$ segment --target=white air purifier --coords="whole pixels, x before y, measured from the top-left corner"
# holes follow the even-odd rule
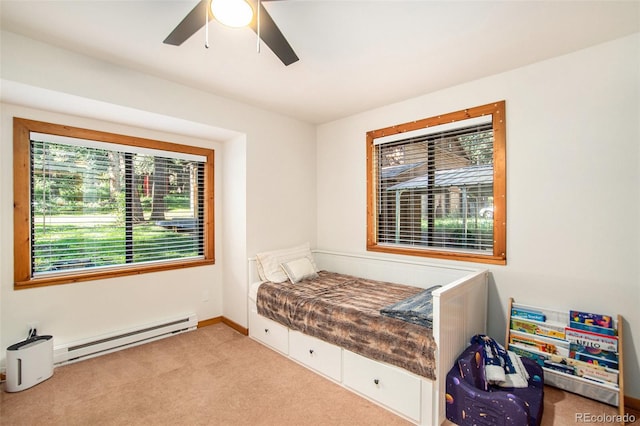
[[[5,390],[8,392],[18,392],[29,388],[49,378],[53,375],[53,338],[49,335],[32,337],[8,347],[6,359],[7,364]]]

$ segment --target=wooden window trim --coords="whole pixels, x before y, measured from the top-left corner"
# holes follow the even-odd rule
[[[215,264],[214,247],[214,150],[191,146],[74,127],[14,117],[13,124],[14,226],[14,289],[22,289],[102,279]],[[207,160],[204,169],[204,185],[205,203],[204,255],[203,259],[135,265],[117,266],[98,271],[77,272],[34,278],[31,273],[30,195],[31,191],[30,178],[30,132],[36,132],[160,150],[205,156]]]
[[[506,123],[505,100],[489,104],[380,129],[367,132],[366,137],[367,189],[367,250],[378,252],[443,259],[502,265],[506,265]],[[493,156],[494,178],[494,214],[493,221],[494,237],[493,254],[488,255],[449,250],[440,250],[428,247],[420,248],[397,247],[392,245],[378,244],[377,237],[376,207],[375,202],[376,180],[374,165],[374,140],[378,138],[453,122],[487,115],[493,115],[494,147]]]

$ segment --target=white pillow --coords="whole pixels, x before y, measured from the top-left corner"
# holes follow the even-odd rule
[[[269,251],[256,254],[257,266],[258,272],[262,280],[266,280],[277,283],[281,283],[289,279],[280,265],[284,263],[304,257],[309,259],[315,271],[318,272],[311,252],[309,242],[301,245],[280,250]]]
[[[307,257],[303,257],[298,259],[283,263],[280,265],[293,285],[300,281],[307,278],[314,278],[318,277],[315,267]]]

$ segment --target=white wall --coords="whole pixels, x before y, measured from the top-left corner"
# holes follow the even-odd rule
[[[56,344],[63,343],[165,318],[179,312],[195,311],[202,320],[223,315],[243,326],[247,326],[246,286],[247,278],[247,258],[259,251],[309,241],[315,246],[316,201],[315,195],[315,127],[286,117],[77,54],[7,32],[2,32],[0,53],[2,58],[1,76],[0,191],[0,344],[3,348],[25,337],[27,322],[38,320],[42,334],[53,334]],[[15,291],[13,287],[12,136],[11,118],[16,115],[28,118],[183,143],[216,148],[215,202],[216,218],[216,265],[82,283]]]
[[[500,339],[504,335],[506,299],[511,296],[523,303],[624,314],[626,321],[625,363],[628,394],[640,398],[639,340],[633,336],[640,324],[639,256],[640,236],[639,144],[640,138],[639,35],[629,37],[499,75],[371,111],[315,128],[305,123],[76,54],[3,31],[1,41],[3,103],[0,118],[0,344],[5,347],[24,336],[27,321],[41,321],[41,332],[53,334],[61,342],[164,317],[184,309],[195,309],[202,317],[223,315],[246,326],[246,259],[259,251],[310,241],[314,248],[362,253],[366,252],[365,131],[503,99],[507,100],[508,228],[508,265],[490,268],[493,274],[490,296],[490,333]],[[27,290],[13,291],[11,131],[9,118],[18,112],[28,118],[45,119],[158,138],[216,147],[216,214],[216,266]],[[207,289],[210,300],[202,302]]]
[[[88,337],[186,313],[195,312],[201,320],[222,314],[222,268],[220,264],[180,270],[81,283],[13,291],[13,260],[12,245],[2,245],[6,251],[0,260],[2,287],[2,335],[8,339],[5,343],[19,340],[25,336],[28,322],[40,322],[40,334],[55,334],[55,344],[71,341],[80,337]],[[0,158],[0,169],[2,173],[0,192],[0,209],[3,213],[0,227],[2,241],[13,242],[13,218],[12,211],[13,189],[11,144],[13,139],[12,125],[13,117],[20,117],[49,122],[214,149],[217,155],[222,152],[222,143],[139,128],[2,103],[0,140],[3,154]],[[214,164],[216,182],[222,179],[221,155]],[[219,206],[215,212],[217,234],[221,231],[222,218]],[[216,253],[221,252],[221,241],[216,241],[215,248]],[[205,293],[211,293],[206,302],[203,297]]]
[[[366,251],[366,190],[365,135],[367,131],[506,99],[507,122],[507,266],[491,266],[489,332],[497,339],[504,341],[507,299],[512,296],[518,302],[566,310],[573,308],[602,313],[623,314],[626,328],[624,350],[627,394],[640,398],[639,340],[634,334],[640,333],[640,194],[637,187],[640,182],[640,34],[625,38],[502,74],[412,99],[323,125],[318,127],[318,249],[361,253]]]

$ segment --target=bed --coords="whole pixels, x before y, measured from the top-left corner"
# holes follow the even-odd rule
[[[280,283],[266,282],[258,287],[256,302],[258,314],[282,324],[291,330],[295,330],[349,350],[368,358],[398,366],[418,375],[435,380],[435,344],[430,327],[409,322],[388,316],[392,311],[385,315],[385,309],[395,305],[399,302],[422,295],[424,291],[419,288],[357,277],[351,275],[319,270],[317,276],[294,283],[288,281]],[[431,296],[428,289],[426,295]]]
[[[415,423],[427,425],[440,424],[445,420],[444,391],[446,373],[474,334],[486,334],[487,271],[466,268],[452,268],[411,261],[397,261],[369,256],[319,251],[314,251],[310,256],[315,273],[293,282],[280,276],[272,282],[259,269],[264,266],[254,258],[249,260],[249,333],[251,337]],[[431,324],[401,319],[382,311],[416,297],[423,299],[426,294],[432,306]]]

